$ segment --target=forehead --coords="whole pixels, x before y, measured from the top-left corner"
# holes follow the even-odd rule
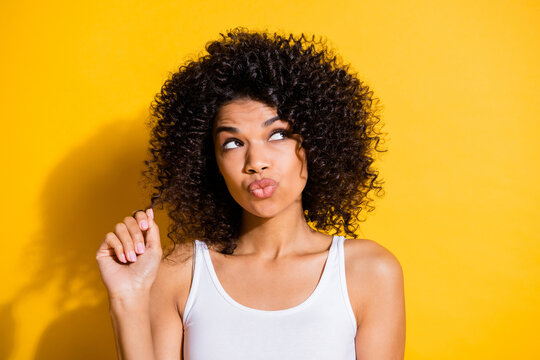
[[[258,101],[241,99],[243,100],[235,100],[225,104],[219,109],[214,122],[214,128],[220,125],[238,125],[250,123],[260,123],[260,122],[276,116],[278,114],[276,109]]]

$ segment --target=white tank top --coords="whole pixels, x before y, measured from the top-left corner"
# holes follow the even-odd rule
[[[192,286],[185,307],[183,319],[184,334],[183,338],[184,360],[252,360],[275,359],[280,360],[297,359],[356,360],[355,349],[356,321],[348,295],[345,276],[343,236],[334,236],[332,242],[322,275],[316,288],[308,298],[299,305],[281,310],[263,310],[246,307],[230,297],[219,282],[209,254],[207,244],[195,239],[195,250]]]

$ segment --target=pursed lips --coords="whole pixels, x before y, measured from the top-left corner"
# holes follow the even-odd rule
[[[275,190],[277,186],[277,182],[272,179],[268,178],[262,178],[264,179],[253,181],[249,186],[249,190],[251,194],[258,198],[266,198],[271,196]]]
[[[253,181],[249,186],[249,191],[252,191],[256,189],[262,189],[268,186],[276,186],[277,184],[277,182],[272,179],[268,178],[262,178],[264,179]]]

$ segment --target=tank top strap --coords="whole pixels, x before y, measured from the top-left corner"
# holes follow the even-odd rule
[[[187,321],[197,293],[199,282],[200,282],[201,272],[204,260],[203,257],[204,256],[203,251],[207,244],[202,241],[194,240],[193,253],[193,259],[192,278],[191,285],[189,293],[184,310],[183,317],[183,321]]]
[[[339,267],[339,282],[340,286],[341,294],[345,303],[346,310],[354,330],[355,333],[357,329],[356,315],[355,317],[354,313],[348,292],[346,277],[345,264],[345,255],[344,242],[348,239],[343,236],[338,237],[337,252]]]

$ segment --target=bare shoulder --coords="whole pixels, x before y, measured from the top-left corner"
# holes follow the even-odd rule
[[[152,288],[153,297],[163,297],[168,298],[172,305],[176,307],[180,315],[182,314],[191,285],[192,272],[193,266],[193,243],[182,243],[176,245],[170,253],[165,252],[166,256],[161,261],[159,268],[157,277]]]
[[[401,276],[402,272],[401,264],[394,254],[389,250],[375,241],[367,239],[347,239],[344,244],[345,252],[345,259],[347,268],[351,270],[351,275],[354,276],[359,272],[363,273],[367,272],[373,276],[389,278]]]
[[[365,313],[363,311],[368,308],[371,303],[383,300],[399,298],[403,291],[403,272],[401,264],[395,255],[389,250],[380,244],[373,240],[365,239],[347,239],[344,244],[346,276],[349,295],[358,323],[360,322]]]

